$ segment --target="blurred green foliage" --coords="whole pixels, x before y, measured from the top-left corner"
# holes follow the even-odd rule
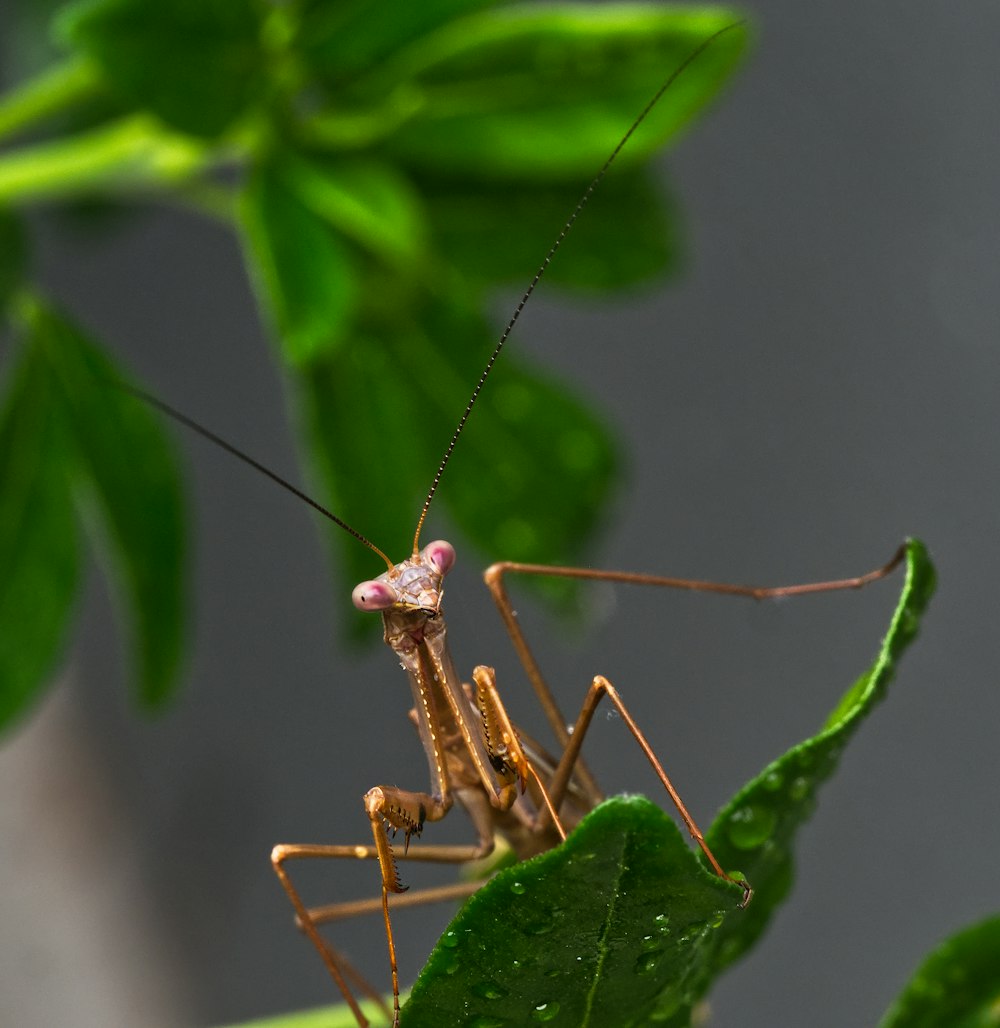
[[[568,287],[601,291],[649,282],[671,268],[677,253],[669,206],[653,187],[644,165],[721,88],[745,48],[746,32],[737,24],[696,51],[735,18],[721,9],[435,0],[387,7],[382,0],[161,0],[82,0],[54,12],[54,48],[35,46],[15,30],[18,50],[47,61],[0,99],[0,302],[14,344],[6,353],[0,461],[5,522],[0,554],[0,639],[11,640],[0,662],[0,726],[28,709],[57,664],[67,638],[81,538],[70,510],[83,514],[104,548],[130,634],[137,694],[147,706],[162,703],[175,686],[186,613],[183,503],[176,464],[156,420],[108,383],[132,378],[33,279],[23,207],[100,204],[120,210],[143,200],[176,201],[225,219],[237,234],[300,419],[307,466],[317,470],[325,504],[392,555],[407,555],[420,503],[497,335],[484,316],[490,289],[528,280],[597,169],[662,82],[696,54],[626,148],[601,197],[553,268],[552,279]],[[489,556],[560,563],[575,560],[604,518],[617,476],[616,446],[601,418],[564,387],[534,373],[515,351],[498,364],[439,496],[455,525]],[[374,572],[372,554],[332,525],[340,597]],[[483,490],[480,468],[488,468],[494,488]]]

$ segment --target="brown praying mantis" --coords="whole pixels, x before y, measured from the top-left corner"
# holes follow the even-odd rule
[[[412,791],[385,784],[370,789],[363,798],[373,841],[363,844],[280,844],[272,852],[273,867],[294,908],[300,927],[315,947],[360,1026],[368,1024],[354,993],[359,991],[380,999],[342,955],[318,931],[326,923],[380,910],[387,940],[393,998],[390,1015],[394,1026],[399,1023],[399,979],[391,914],[393,909],[468,895],[480,886],[480,881],[408,892],[400,880],[398,860],[462,864],[488,856],[502,837],[520,860],[555,846],[604,797],[595,779],[581,758],[581,749],[598,706],[607,697],[651,765],[687,829],[718,876],[742,885],[744,906],[753,896],[750,884],[735,878],[720,865],[644,734],[611,682],[600,674],[593,678],[575,721],[570,729],[526,640],[507,595],[504,579],[509,575],[533,575],[662,587],[764,599],[860,587],[886,575],[901,561],[902,549],[884,566],[853,578],[786,586],[752,587],[635,573],[507,562],[494,563],[485,573],[486,582],[558,746],[552,756],[510,721],[492,668],[481,664],[472,671],[472,686],[464,685],[450,655],[442,607],[443,580],[456,561],[454,547],[440,539],[421,546],[421,532],[444,472],[472,410],[523,309],[584,207],[633,133],[686,68],[723,33],[735,28],[732,24],[703,41],[670,76],[627,131],[581,197],[516,306],[482,372],[435,473],[417,520],[411,555],[397,564],[362,534],[253,459],[154,398],[144,398],[273,479],[355,537],[386,563],[386,572],[355,587],[352,600],[358,609],[382,614],[385,639],[407,673],[414,705],[410,713],[427,757],[431,781],[426,791]],[[292,881],[288,865],[306,859],[358,859],[378,862],[382,887],[376,898],[308,908]],[[410,844],[427,823],[443,819],[457,801],[471,819],[476,841],[463,845]],[[386,830],[403,832],[402,852],[392,845]]]

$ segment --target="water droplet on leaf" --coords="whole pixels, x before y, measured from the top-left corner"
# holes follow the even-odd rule
[[[634,969],[637,974],[646,974],[650,973],[657,967],[663,955],[663,950],[657,949],[641,954],[635,962]]]
[[[473,985],[469,988],[473,994],[482,999],[494,1000],[501,999],[508,995],[508,991],[493,980],[487,980]]]
[[[536,936],[546,934],[552,931],[555,926],[554,919],[543,915],[538,917],[524,926],[523,930],[527,935]]]
[[[555,1001],[547,1001],[535,1005],[531,1013],[532,1020],[542,1022],[547,1022],[552,1020],[558,1015],[560,1008],[560,1004]]]
[[[732,845],[739,849],[748,850],[757,848],[770,836],[777,823],[777,816],[771,808],[758,804],[748,804],[732,812],[727,827],[727,834]]]

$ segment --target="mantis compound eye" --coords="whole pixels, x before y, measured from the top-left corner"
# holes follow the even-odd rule
[[[447,574],[455,563],[456,555],[454,547],[448,542],[444,540],[437,540],[430,543],[424,548],[423,555],[439,572],[442,576]]]
[[[362,582],[356,586],[352,593],[352,601],[355,607],[361,611],[372,612],[385,610],[393,606],[397,600],[396,592],[387,584],[376,580]]]

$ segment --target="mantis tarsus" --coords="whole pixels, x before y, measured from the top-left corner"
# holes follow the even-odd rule
[[[353,599],[359,610],[382,613],[386,640],[408,673],[415,705],[411,714],[427,755],[432,783],[425,793],[384,785],[372,788],[363,797],[373,841],[362,845],[278,845],[272,853],[273,866],[297,914],[299,924],[314,945],[360,1025],[367,1025],[353,990],[370,991],[346,960],[323,939],[318,929],[322,923],[373,911],[382,912],[389,953],[393,993],[392,1024],[399,1022],[399,981],[391,916],[392,908],[469,894],[478,882],[404,894],[397,859],[459,864],[488,855],[501,834],[520,859],[555,845],[583,814],[603,798],[597,784],[579,755],[597,705],[607,696],[648,759],[688,829],[718,875],[733,880],[715,858],[647,740],[609,680],[594,676],[572,731],[546,683],[514,615],[503,581],[507,574],[545,575],[726,593],[758,599],[858,587],[887,574],[899,563],[901,552],[882,568],[854,578],[802,585],[756,588],[621,572],[510,563],[496,563],[486,571],[486,581],[559,746],[552,759],[509,721],[491,668],[480,665],[473,672],[474,688],[463,685],[449,654],[441,605],[443,579],[455,561],[455,550],[443,540],[420,546],[421,531],[443,472],[481,390],[524,307],[575,220],[633,132],[676,79],[720,34],[712,34],[675,70],[626,133],[581,198],[522,296],[484,369],[435,474],[417,522],[411,555],[397,565],[360,533],[242,453],[158,401],[154,403],[291,490],[358,539],[386,563],[386,573],[355,588]],[[378,898],[312,909],[305,906],[289,874],[288,861],[313,858],[378,860],[382,885]],[[411,837],[420,834],[426,822],[443,819],[457,799],[472,819],[477,841],[466,845],[409,845]],[[392,848],[385,828],[404,832],[402,853]],[[751,887],[743,882],[744,904],[751,899]]]

